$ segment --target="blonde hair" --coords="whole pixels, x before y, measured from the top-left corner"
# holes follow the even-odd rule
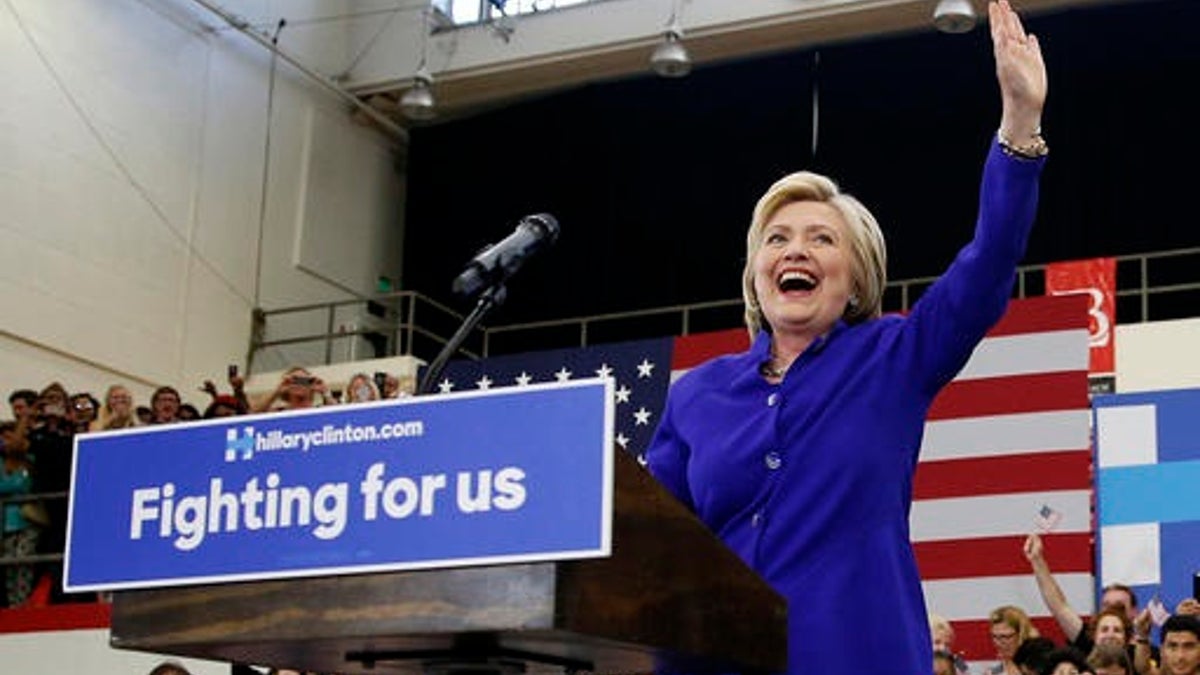
[[[1016,606],[1006,605],[992,610],[989,615],[989,621],[992,625],[1003,623],[1014,629],[1017,633],[1017,645],[1030,638],[1039,636],[1038,631],[1024,610]]]
[[[790,174],[775,182],[762,196],[755,207],[747,234],[747,257],[743,275],[743,293],[745,308],[745,323],[753,340],[765,324],[754,286],[754,260],[763,243],[763,236],[767,222],[782,207],[792,202],[809,201],[827,204],[837,210],[849,229],[851,248],[853,294],[858,300],[848,304],[843,315],[844,320],[852,324],[879,317],[882,312],[882,299],[886,281],[886,244],[877,220],[859,200],[841,191],[834,181],[820,174],[804,171]]]
[[[953,627],[945,617],[935,613],[928,613],[928,621],[931,634],[935,634],[940,630],[947,632],[953,640],[955,633]]]
[[[132,393],[128,388],[120,384],[113,384],[108,387],[96,418],[91,423],[89,429],[93,431],[99,431],[134,427],[140,425],[137,419],[136,408]],[[119,391],[123,391],[130,396],[129,415],[125,418],[115,417],[109,403],[110,399]]]

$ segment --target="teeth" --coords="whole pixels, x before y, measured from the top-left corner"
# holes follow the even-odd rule
[[[780,283],[785,283],[791,281],[800,281],[812,284],[816,283],[815,277],[806,273],[798,271],[789,271],[782,274],[780,278]]]

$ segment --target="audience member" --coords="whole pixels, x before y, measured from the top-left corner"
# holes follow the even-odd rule
[[[182,664],[172,661],[165,661],[155,666],[147,675],[190,675],[190,673]]]
[[[127,428],[138,426],[139,422],[133,411],[133,398],[131,392],[124,386],[115,384],[109,386],[105,394],[104,402],[100,409],[96,419],[92,425],[91,430],[98,431]]]
[[[1162,675],[1200,675],[1200,619],[1193,615],[1184,615],[1176,614],[1167,619],[1160,630],[1162,663],[1158,672]]]
[[[165,424],[177,422],[179,410],[182,402],[179,392],[171,386],[161,386],[153,392],[150,403],[151,415],[150,424]]]
[[[69,488],[71,479],[73,444],[73,426],[69,417],[68,394],[61,384],[54,382],[42,390],[36,404],[35,421],[28,434],[29,447],[28,452],[32,467],[32,493],[66,492]],[[66,499],[57,498],[44,501],[50,524],[42,529],[38,543],[39,553],[61,553],[64,549],[68,508]],[[54,596],[59,600],[61,562],[48,564],[45,571],[54,577]]]
[[[1079,613],[1069,604],[1064,593],[1054,577],[1044,557],[1044,546],[1040,536],[1036,534],[1032,534],[1027,537],[1024,547],[1024,553],[1031,566],[1041,596],[1047,608],[1055,619],[1069,643],[1084,653],[1090,652],[1092,646],[1085,622]],[[1110,584],[1103,589],[1100,603],[1101,609],[1117,608],[1132,623],[1137,616],[1138,610],[1136,594],[1127,586],[1119,584]]]
[[[1188,597],[1179,602],[1175,610],[1175,614],[1196,616],[1200,617],[1200,600],[1190,597]]]
[[[14,420],[18,422],[32,417],[35,405],[38,398],[38,393],[30,389],[19,389],[14,391],[10,394],[8,399],[12,412]]]
[[[1134,675],[1134,669],[1125,645],[1098,641],[1095,647],[1087,658],[1087,662],[1094,675]]]
[[[135,408],[135,413],[138,425],[143,426],[153,424],[153,412],[149,406],[140,405]]]
[[[345,403],[359,403],[378,400],[381,398],[380,392],[373,378],[365,373],[360,372],[353,375],[347,384],[345,395]]]
[[[319,378],[312,375],[306,368],[294,367],[285,371],[278,386],[269,396],[254,406],[254,412],[264,412],[283,409],[300,409],[313,407],[322,403],[329,393],[324,382]],[[322,399],[319,404],[318,397]]]
[[[388,399],[401,398],[411,396],[415,394],[417,385],[416,379],[414,375],[406,375],[403,377],[397,377],[389,374],[387,377],[383,394],[383,398]]]
[[[211,400],[203,415],[205,419],[245,414],[250,413],[251,407],[247,399],[244,387],[246,381],[240,375],[236,366],[232,365],[228,368],[227,380],[232,390],[232,395],[224,395],[220,393],[212,380],[204,380],[201,390],[209,394]]]
[[[0,452],[2,459],[0,466],[0,497],[14,497],[29,494],[32,484],[31,467],[26,451],[27,443],[19,435],[17,422],[6,421],[0,424]],[[37,525],[28,521],[24,515],[22,504],[5,504],[0,517],[3,521],[2,536],[3,555],[7,557],[30,556],[35,555],[39,531]],[[31,594],[36,578],[34,565],[30,564],[10,564],[4,565],[4,606],[13,607],[21,605]]]
[[[1072,645],[1082,652],[1086,646],[1088,654],[1096,644],[1104,643],[1125,646],[1132,646],[1132,641],[1134,636],[1133,625],[1126,613],[1125,609],[1114,605],[1104,609],[1097,613],[1089,623],[1087,630],[1087,636],[1076,639]]]
[[[176,417],[176,420],[180,422],[194,421],[201,418],[201,414],[196,407],[189,403],[182,403],[179,407]]]
[[[1050,652],[1046,657],[1046,661],[1039,675],[1079,675],[1091,672],[1085,657],[1076,649],[1072,647],[1064,647]]]
[[[202,415],[202,419],[210,419],[228,417],[244,414],[240,409],[239,401],[233,396],[225,394],[220,394],[213,397],[212,401],[207,407]]]
[[[1007,605],[992,610],[989,615],[990,633],[992,641],[995,647],[999,663],[986,672],[993,675],[1021,675],[1021,671],[1013,661],[1017,648],[1028,639],[1039,635],[1025,611],[1015,606]]]
[[[92,423],[96,420],[100,404],[89,392],[71,394],[70,401],[71,418],[75,433],[87,433],[91,428]]]
[[[954,655],[949,652],[935,649],[933,653],[933,675],[957,675],[956,666]]]
[[[1056,648],[1055,643],[1047,637],[1037,636],[1022,641],[1013,656],[1013,661],[1023,675],[1039,675],[1046,666],[1048,657]]]

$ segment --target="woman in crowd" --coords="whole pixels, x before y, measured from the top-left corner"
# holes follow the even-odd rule
[[[1135,675],[1134,669],[1126,648],[1123,644],[1116,644],[1109,642],[1098,642],[1087,658],[1087,664],[1095,675]]]
[[[345,403],[359,403],[378,400],[380,399],[380,393],[372,377],[364,373],[360,372],[353,375],[348,382],[345,393]]]
[[[1017,650],[1022,643],[1031,638],[1038,637],[1038,632],[1025,612],[1021,608],[1009,605],[998,607],[989,613],[989,630],[999,663],[988,671],[989,675],[1021,675],[1021,670],[1014,660]]]
[[[140,425],[134,412],[133,397],[129,389],[122,385],[115,384],[109,386],[105,394],[104,402],[97,417],[91,426],[91,431],[97,431],[119,429],[134,427]]]
[[[322,404],[329,395],[329,391],[324,382],[303,367],[293,367],[285,371],[279,384],[273,392],[254,406],[253,412],[265,412],[273,410],[300,409],[309,408]]]
[[[29,494],[32,486],[31,466],[26,451],[27,445],[15,422],[2,422],[0,426],[0,452],[4,460],[0,464],[0,497],[14,497]],[[38,526],[24,518],[22,504],[5,504],[1,517],[3,521],[3,553],[4,557],[31,556],[37,552]],[[5,606],[14,607],[23,603],[29,596],[33,589],[35,581],[35,567],[31,564],[8,564],[4,566]]]

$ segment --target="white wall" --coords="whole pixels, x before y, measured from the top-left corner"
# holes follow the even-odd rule
[[[1116,392],[1125,393],[1200,387],[1200,318],[1116,326]]]
[[[183,664],[192,675],[230,675],[229,663],[192,659],[188,659],[110,648],[108,644],[109,632],[106,628],[85,630],[0,634],[0,659],[6,673],[29,675],[62,675],[82,673],[94,675],[144,675],[159,663],[168,660]]]
[[[218,19],[191,0],[4,0],[0,5],[0,76],[7,89],[0,105],[0,365],[0,392],[62,380],[69,389],[98,391],[113,381],[128,382],[140,391],[161,383],[189,390],[205,377],[222,378],[227,362],[245,363],[253,309],[344,299],[372,292],[378,274],[398,279],[402,225],[400,178],[393,168],[392,140],[352,122],[344,104],[280,62],[268,122],[268,91],[272,82],[269,52],[235,31],[221,28]],[[343,3],[288,0],[288,9],[311,13],[337,10]],[[279,13],[269,0],[246,0],[225,5],[266,16]],[[269,369],[310,359],[308,353],[269,354]],[[322,35],[323,50],[343,50],[338,40]]]

